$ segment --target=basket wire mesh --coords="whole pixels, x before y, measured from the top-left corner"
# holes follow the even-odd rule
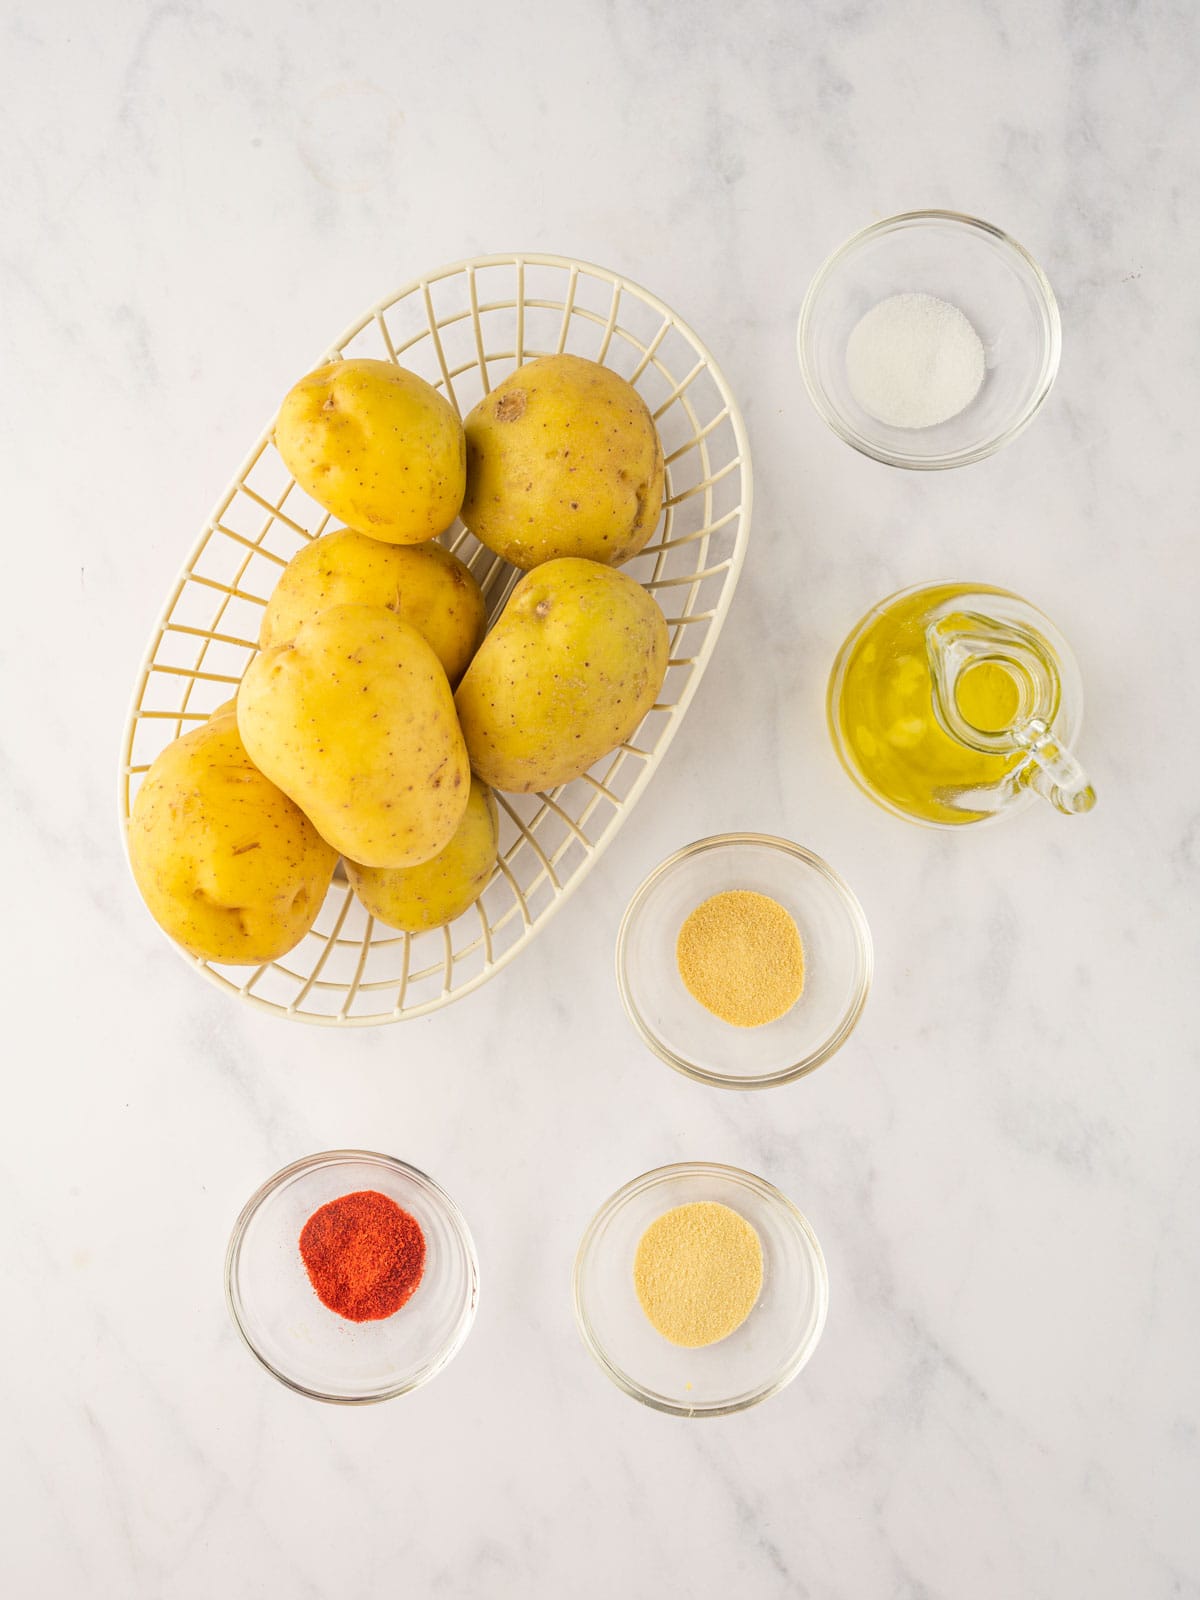
[[[220,987],[277,1014],[332,1026],[378,1024],[427,1013],[471,991],[513,959],[587,874],[648,782],[706,668],[737,583],[749,532],[753,480],[741,414],[715,362],[689,328],[665,304],[613,271],[556,256],[524,254],[480,257],[442,267],[373,307],[321,359],[371,356],[401,363],[433,383],[463,415],[514,368],[540,355],[567,351],[603,362],[633,383],[647,402],[662,438],[666,465],[665,511],[648,546],[621,569],[643,582],[663,608],[670,629],[670,666],[658,701],[634,735],[573,783],[529,796],[498,794],[501,830],[498,864],[485,893],[454,924],[415,936],[392,930],[365,913],[339,869],[311,932],[283,958],[254,967],[231,967],[184,956]],[[280,573],[298,549],[327,530],[334,520],[299,489],[279,458],[269,426],[217,506],[170,593],[138,675],[123,746],[120,801],[124,825],[143,775],[159,751],[234,694],[256,646],[262,613]],[[494,619],[521,573],[479,544],[458,521],[440,540],[472,569]]]

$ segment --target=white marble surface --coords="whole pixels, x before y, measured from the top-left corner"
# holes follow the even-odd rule
[[[4,1591],[16,1598],[733,1596],[927,1600],[1200,1595],[1196,898],[1200,845],[1196,719],[1197,26],[1192,4],[926,2],[440,6],[190,3],[101,7],[15,0],[0,19],[6,580],[2,802],[7,834],[3,1406]],[[489,987],[430,1019],[345,1037],[262,1018],[203,984],[166,948],[128,884],[115,824],[117,747],[131,679],[161,597],[212,501],[300,365],[369,301],[443,259],[512,247],[561,251],[614,265],[663,295],[707,338],[743,401],[755,454],[757,505],[748,568],[711,672],[645,803],[553,931]],[[801,391],[792,338],[802,287],[828,250],[865,221],[919,204],[959,206],[1001,223],[1039,255],[1061,296],[1066,348],[1058,387],[1033,430],[996,459],[958,474],[907,476],[858,458],[822,427]],[[1084,748],[1102,804],[1077,823],[1043,811],[971,837],[909,829],[861,800],[837,767],[822,726],[823,683],[836,642],[870,602],[900,585],[944,574],[1012,584],[1048,609],[1078,648],[1090,701]],[[733,826],[785,833],[825,853],[857,886],[877,936],[877,987],[850,1048],[802,1085],[760,1097],[707,1093],[651,1060],[625,1025],[610,970],[617,919],[643,872],[681,842]],[[693,1155],[749,1165],[794,1195],[825,1243],[833,1297],[824,1344],[793,1388],[742,1417],[696,1425],[651,1414],[622,1396],[589,1361],[572,1327],[568,1268],[583,1223],[612,1188],[648,1166]],[[225,1317],[220,1272],[228,1227],[253,1186],[294,1156],[338,1143],[383,1147],[428,1168],[461,1200],[477,1235],[485,1284],[475,1333],[453,1367],[417,1396],[362,1412],[306,1403],[247,1358]]]

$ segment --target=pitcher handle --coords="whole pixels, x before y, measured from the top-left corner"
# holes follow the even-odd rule
[[[1013,739],[1032,758],[1021,769],[1020,780],[1066,815],[1078,815],[1090,811],[1096,803],[1095,791],[1086,773],[1069,749],[1059,741],[1052,728],[1041,718],[1035,717],[1012,730]]]

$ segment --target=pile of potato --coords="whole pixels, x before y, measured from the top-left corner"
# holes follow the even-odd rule
[[[635,389],[603,365],[562,354],[518,368],[461,422],[448,402],[418,376],[386,361],[350,360],[328,364],[302,379],[285,398],[275,427],[276,448],[301,487],[345,525],[304,547],[284,571],[265,611],[258,645],[234,699],[158,755],[138,792],[128,832],[134,877],[155,920],[193,955],[223,963],[256,964],[282,956],[312,928],[340,856],[354,891],[373,916],[395,928],[417,933],[453,920],[483,891],[497,862],[498,814],[492,788],[529,793],[569,782],[633,733],[657,697],[668,665],[667,623],[649,592],[613,567],[643,548],[660,518],[664,457],[652,418]],[[433,540],[459,517],[484,545],[526,571],[490,632],[479,586],[464,564]]]

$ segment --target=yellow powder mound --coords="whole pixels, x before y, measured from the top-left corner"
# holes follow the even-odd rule
[[[737,890],[719,893],[703,902],[685,920],[678,935],[676,955],[681,978],[693,997],[721,1020],[739,1027],[758,1027],[784,1016],[798,1000],[804,985],[804,950],[794,921],[784,907],[770,897],[753,891]]]
[[[757,1232],[740,1214],[724,1204],[705,1201],[676,1207],[663,1214],[644,1231],[635,1254],[634,1281],[639,1301],[649,1321],[662,1336],[678,1346],[696,1348],[723,1340],[745,1321],[757,1301],[763,1278],[762,1250]]]

